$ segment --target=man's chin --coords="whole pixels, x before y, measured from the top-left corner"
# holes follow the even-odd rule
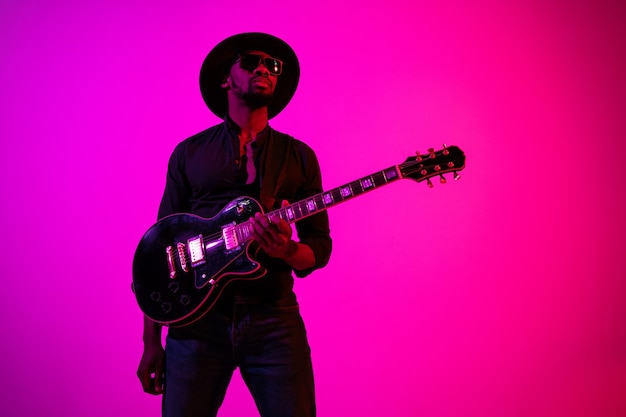
[[[250,107],[255,108],[267,107],[271,102],[273,98],[273,94],[257,93],[251,93],[244,98]]]

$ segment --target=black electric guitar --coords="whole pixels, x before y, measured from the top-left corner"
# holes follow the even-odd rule
[[[163,325],[180,326],[189,324],[201,317],[213,306],[226,286],[234,280],[251,280],[260,278],[267,272],[254,258],[250,247],[252,231],[249,219],[257,212],[262,212],[262,208],[256,200],[248,197],[241,197],[232,201],[216,216],[208,219],[189,214],[173,214],[162,219],[150,228],[141,239],[135,254],[133,264],[133,288],[140,308],[147,317]],[[431,177],[439,176],[442,183],[446,182],[443,173],[454,172],[454,180],[459,178],[458,172],[465,167],[465,156],[462,150],[454,145],[437,151],[431,150],[426,154],[409,157],[404,163],[383,170],[331,190],[318,194],[268,213],[269,217],[278,217],[292,223],[365,193],[400,179],[409,178],[419,181],[427,180],[428,185],[432,187]]]

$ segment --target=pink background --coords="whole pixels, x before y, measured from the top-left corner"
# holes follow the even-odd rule
[[[200,64],[211,47],[227,36],[244,31],[268,31],[286,40],[297,51],[302,67],[301,84],[290,106],[271,124],[309,143],[317,152],[328,189],[403,161],[408,155],[447,143],[463,147],[469,159],[461,181],[429,188],[409,180],[397,183],[330,210],[334,252],[329,266],[295,285],[313,349],[319,416],[355,416],[626,416],[626,223],[624,219],[624,152],[626,148],[626,15],[622,1],[415,1],[219,2],[109,1],[105,2],[21,0],[2,3],[0,17],[0,138],[1,240],[2,264],[0,416],[157,416],[160,399],[143,393],[135,373],[141,353],[141,316],[130,290],[132,254],[141,235],[153,223],[164,183],[167,158],[177,142],[218,122],[202,102],[197,81]],[[239,375],[235,375],[220,416],[258,416]]]

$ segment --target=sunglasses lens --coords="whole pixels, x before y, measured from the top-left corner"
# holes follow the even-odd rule
[[[269,72],[275,75],[279,75],[281,73],[282,69],[282,62],[276,59],[272,58],[265,58],[265,59],[264,63]]]
[[[276,59],[272,58],[265,58],[259,55],[251,54],[240,54],[240,67],[245,70],[251,72],[255,70],[263,60],[264,67],[265,66],[271,74],[278,75],[282,72],[282,62]]]
[[[257,55],[246,54],[242,54],[240,57],[240,67],[245,70],[247,71],[251,71],[255,70],[258,66],[261,60],[261,56]]]

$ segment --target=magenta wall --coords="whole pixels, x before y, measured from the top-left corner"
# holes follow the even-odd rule
[[[268,31],[285,39],[296,49],[302,64],[301,84],[290,106],[271,125],[309,143],[318,153],[328,189],[400,162],[417,150],[457,143],[469,158],[461,181],[431,188],[404,180],[330,211],[335,249],[329,266],[296,284],[312,347],[320,417],[391,416],[569,417],[626,415],[626,232],[623,173],[626,132],[626,40],[624,4],[617,1],[504,2],[420,1],[320,1],[312,3],[224,2],[102,2],[24,0],[0,5],[0,141],[2,296],[0,311],[3,319],[0,390],[0,416],[157,416],[160,398],[144,395],[135,374],[141,351],[141,316],[130,290],[132,254],[139,238],[155,219],[169,154],[179,141],[219,121],[204,106],[196,82],[202,60],[213,45],[228,35],[249,30]],[[220,416],[257,416],[240,378],[235,378]]]

